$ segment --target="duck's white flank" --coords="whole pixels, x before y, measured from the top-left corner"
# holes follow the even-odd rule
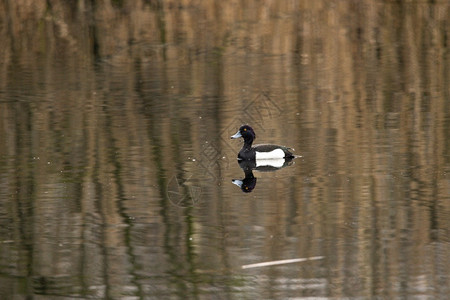
[[[284,164],[285,163],[285,159],[284,158],[280,158],[278,159],[256,159],[256,167],[267,166],[269,166],[277,168],[281,168]]]
[[[254,157],[258,160],[259,159],[277,159],[284,158],[285,154],[283,150],[281,149],[276,149],[269,152],[260,152],[256,151],[256,157]]]

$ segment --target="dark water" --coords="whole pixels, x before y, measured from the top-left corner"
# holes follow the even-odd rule
[[[446,299],[450,293],[450,66],[449,54],[450,4],[446,1],[309,1],[240,2],[198,1],[114,1],[102,3],[87,1],[52,1],[30,4],[26,1],[2,1],[0,8],[0,299],[342,299]],[[258,143],[275,143],[295,148],[296,159],[287,166],[272,172],[252,171],[257,183],[251,193],[245,193],[231,181],[247,177],[235,159],[243,141],[229,140],[243,122],[254,126]],[[245,265],[299,258],[318,259],[267,266],[241,268]]]

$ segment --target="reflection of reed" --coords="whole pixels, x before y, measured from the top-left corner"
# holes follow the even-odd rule
[[[65,286],[56,278],[52,287],[47,279],[63,274],[63,280],[77,286],[67,294],[78,294],[78,284],[85,295],[120,297],[131,291],[142,296],[151,287],[162,295],[173,289],[181,293],[195,295],[206,285],[198,270],[220,270],[231,277],[235,257],[246,259],[253,255],[275,260],[285,246],[283,238],[289,239],[296,253],[287,257],[325,256],[332,269],[327,273],[313,274],[303,269],[302,277],[326,277],[330,291],[322,286],[319,292],[332,297],[402,297],[406,294],[392,285],[406,286],[416,282],[435,290],[429,294],[438,298],[449,293],[448,262],[450,131],[448,44],[450,4],[444,1],[433,4],[354,2],[304,1],[274,1],[263,7],[257,0],[239,4],[229,1],[181,1],[95,1],[78,1],[76,7],[66,1],[1,1],[0,10],[0,92],[0,152],[2,211],[4,227],[14,229],[2,234],[20,245],[6,244],[1,246],[17,253],[10,273],[36,279],[27,283],[27,293]],[[290,182],[278,180],[273,188],[259,182],[261,202],[235,202],[226,188],[214,185],[224,176],[221,166],[210,161],[223,156],[234,157],[233,146],[226,145],[220,134],[251,120],[265,130],[258,141],[292,144],[304,158]],[[181,209],[170,204],[166,192],[170,176],[187,179],[186,172],[197,178],[216,177],[201,189],[207,201],[196,207]],[[249,234],[255,235],[260,252],[242,254],[240,249]],[[216,152],[207,152],[198,164],[188,164],[186,159],[204,150],[207,139]],[[220,291],[232,292],[219,276],[210,278]],[[9,257],[1,257],[0,264],[10,266]],[[199,282],[186,282],[182,277],[193,278]],[[179,193],[190,196],[187,186]],[[261,112],[258,103],[270,108]],[[268,242],[265,235],[279,237]]]

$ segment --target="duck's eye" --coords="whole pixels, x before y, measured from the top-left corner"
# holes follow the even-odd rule
[[[242,130],[247,131],[247,129],[245,128]]]
[[[248,187],[245,187],[246,190],[248,190]]]

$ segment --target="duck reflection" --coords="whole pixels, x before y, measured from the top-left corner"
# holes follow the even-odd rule
[[[257,179],[253,174],[253,170],[261,172],[273,172],[281,169],[288,166],[292,165],[295,157],[280,159],[251,160],[238,160],[239,165],[244,172],[245,177],[242,179],[232,179],[232,183],[236,185],[241,188],[244,193],[248,193],[252,192],[256,185]]]

